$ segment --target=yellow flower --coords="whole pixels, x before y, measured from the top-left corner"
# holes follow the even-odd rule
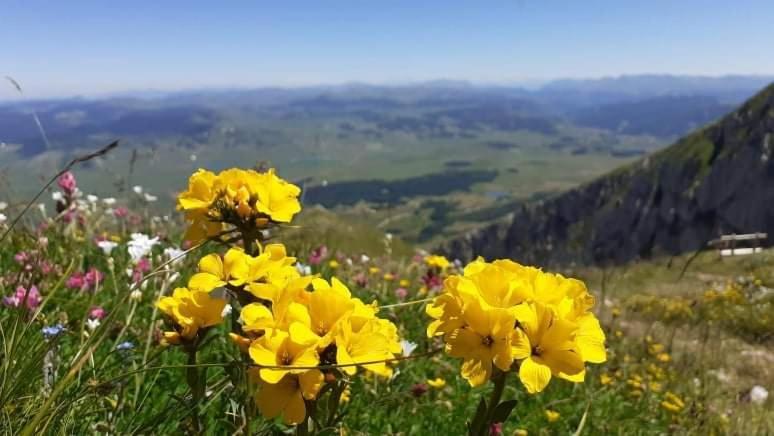
[[[667,362],[671,361],[671,358],[669,354],[664,352],[660,353],[656,356],[656,357],[658,361],[666,363]]]
[[[371,319],[358,330],[354,330],[350,319],[342,323],[335,338],[336,348],[336,363],[343,365],[350,365],[340,369],[350,375],[356,374],[356,364],[378,375],[389,377],[392,373],[392,370],[385,361],[393,358],[397,346],[400,351],[400,345],[395,343],[385,332],[378,319]]]
[[[528,431],[525,429],[516,429],[513,434],[513,436],[528,436]]]
[[[685,407],[685,403],[678,396],[671,392],[667,391],[664,396],[664,400],[661,402],[661,406],[668,411],[672,413],[678,413],[682,411]]]
[[[331,259],[328,264],[331,269],[337,269],[340,265],[338,261],[334,259]]]
[[[393,281],[395,278],[394,274],[390,273],[385,273],[383,276],[383,280],[388,281]]]
[[[653,343],[649,345],[648,349],[650,354],[655,355],[656,355],[663,352],[664,348],[663,344],[657,343]]]
[[[432,267],[436,267],[442,271],[444,271],[449,267],[450,263],[446,257],[439,255],[430,255],[425,257],[425,262],[427,266]]]
[[[546,409],[545,412],[546,419],[547,419],[549,423],[553,423],[559,420],[560,419],[560,415],[559,413],[555,411],[550,409]]]
[[[519,369],[519,377],[529,393],[541,392],[549,382],[553,375],[575,382],[583,381],[584,367],[582,354],[574,340],[578,325],[565,319],[558,318],[551,308],[538,303],[526,303],[513,308],[520,327],[514,331],[514,348],[518,350],[517,358],[524,358]]]
[[[349,386],[347,386],[341,395],[340,400],[341,403],[347,403],[350,401],[351,397],[351,391]]]
[[[192,339],[200,329],[216,325],[222,321],[222,311],[226,304],[225,300],[213,298],[206,292],[177,288],[171,297],[163,297],[157,303],[158,308],[172,319],[180,329],[178,333],[185,339]]]
[[[372,274],[379,274],[381,270],[377,267],[373,266],[369,268],[369,273]]]
[[[255,204],[256,210],[267,215],[273,220],[277,222],[290,222],[295,214],[299,213],[301,208],[298,198],[301,191],[299,187],[288,182],[278,177],[275,173],[275,169],[271,169],[265,173],[260,174],[260,184],[254,187],[256,194],[258,198]]]
[[[603,385],[608,385],[612,383],[613,379],[611,376],[606,373],[604,373],[600,375],[600,383]]]
[[[334,276],[330,283],[318,277],[312,281],[313,291],[309,297],[308,305],[309,321],[301,320],[291,323],[288,331],[295,342],[307,344],[317,344],[318,348],[322,349],[326,347],[332,342],[338,322],[343,319],[355,309],[355,304],[347,287]]]
[[[401,279],[399,282],[399,286],[405,288],[409,287],[411,284],[411,282],[409,280],[405,279]]]
[[[465,303],[460,321],[465,324],[456,328],[446,335],[446,351],[450,356],[463,358],[462,375],[472,386],[478,386],[486,382],[491,376],[493,364],[503,371],[508,371],[514,359],[511,344],[511,336],[515,319],[510,311],[500,308],[485,309],[476,297]]]
[[[446,386],[446,382],[443,378],[437,377],[439,378],[432,379],[428,379],[426,382],[428,385],[436,389],[441,389]]]
[[[269,330],[260,338],[250,345],[249,354],[253,361],[260,366],[288,366],[313,367],[317,365],[319,361],[315,348],[307,344],[300,344],[293,341],[288,333],[280,330]],[[309,368],[296,369],[260,368],[259,373],[261,380],[272,384],[277,383],[287,374],[301,374],[309,371]]]
[[[226,254],[223,259],[217,254],[210,254],[201,258],[198,265],[199,272],[193,275],[190,279],[188,285],[189,288],[205,292],[209,292],[216,288],[224,286],[230,281],[232,285],[238,285],[244,283],[240,280],[229,280],[235,277],[244,276],[248,270],[247,263],[248,256],[241,249],[231,248]]]
[[[298,424],[306,418],[306,409],[304,400],[314,400],[317,396],[324,381],[324,375],[318,370],[311,370],[300,374],[287,374],[275,383],[269,383],[260,379],[260,387],[256,396],[256,403],[261,414],[269,420],[282,414],[284,423],[291,425]]]
[[[181,193],[178,197],[178,208],[187,211],[206,211],[215,199],[217,193],[212,189],[216,179],[215,173],[202,169],[198,169],[189,179],[189,183],[188,190]]]

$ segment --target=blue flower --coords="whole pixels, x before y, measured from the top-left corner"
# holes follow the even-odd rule
[[[131,350],[135,347],[133,343],[128,341],[126,341],[121,343],[116,346],[116,350],[121,351],[127,351]]]
[[[51,326],[47,326],[42,328],[42,333],[46,339],[51,339],[55,338],[60,335],[65,331],[65,327],[60,323]]]

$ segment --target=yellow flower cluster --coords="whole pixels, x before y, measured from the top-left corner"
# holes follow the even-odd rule
[[[256,374],[262,387],[257,398],[257,403],[263,415],[270,418],[282,414],[286,423],[299,423],[305,416],[304,400],[315,400],[323,381],[327,365],[344,365],[339,368],[348,375],[354,375],[358,365],[381,376],[391,376],[392,370],[385,362],[401,352],[396,326],[389,321],[375,317],[378,309],[375,305],[367,305],[352,296],[348,288],[334,277],[330,282],[320,278],[311,279],[311,291],[306,290],[309,277],[302,277],[270,290],[258,291],[259,297],[271,302],[271,308],[261,303],[253,303],[244,307],[241,313],[243,329],[256,337],[249,347],[249,355],[260,368]]]
[[[428,267],[435,268],[441,271],[445,271],[450,265],[449,261],[446,257],[439,255],[429,255],[424,258],[425,263]]]
[[[401,352],[396,326],[392,322],[376,317],[378,309],[375,304],[368,305],[351,295],[350,290],[335,277],[330,281],[310,276],[302,276],[294,266],[296,258],[287,256],[285,247],[281,244],[268,244],[260,255],[252,256],[237,248],[229,249],[223,257],[212,253],[200,259],[198,272],[190,278],[188,286],[193,294],[206,296],[216,288],[224,287],[235,292],[247,292],[255,302],[244,305],[239,313],[244,336],[232,335],[232,339],[247,352],[257,366],[251,373],[260,386],[256,401],[261,412],[267,419],[282,415],[286,423],[295,424],[303,420],[306,413],[304,400],[315,399],[323,384],[325,372],[331,372],[331,365],[341,365],[340,370],[349,375],[354,375],[360,366],[379,375],[390,376],[393,370],[385,362]],[[212,299],[202,303],[202,310],[223,309],[222,303],[215,306],[212,302],[221,300]]]
[[[188,190],[178,195],[178,209],[185,211],[185,218],[190,224],[185,238],[194,242],[216,235],[223,230],[224,225],[232,225],[238,228],[248,226],[266,227],[270,223],[288,223],[301,209],[298,197],[301,191],[298,187],[278,177],[273,169],[263,173],[252,170],[232,169],[222,171],[218,174],[200,168],[189,179]]]
[[[466,265],[462,275],[453,275],[444,280],[444,289],[426,309],[428,315],[434,319],[427,328],[428,337],[442,336],[447,354],[463,359],[462,376],[473,386],[481,385],[491,377],[494,366],[505,372],[518,367],[519,377],[529,393],[541,392],[554,376],[574,382],[583,382],[585,375],[585,362],[600,363],[606,361],[605,337],[597,319],[590,310],[595,301],[582,282],[506,260],[499,260],[489,263],[480,258]]]

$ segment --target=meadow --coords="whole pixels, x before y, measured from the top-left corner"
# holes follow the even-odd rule
[[[24,204],[0,204],[0,335],[0,428],[4,434],[468,434],[484,435],[599,434],[768,434],[774,432],[774,412],[766,389],[774,385],[772,344],[774,327],[774,253],[722,260],[709,251],[690,261],[688,256],[607,267],[579,267],[551,273],[493,259],[466,265],[418,249],[369,223],[313,207],[301,210],[296,189],[271,173],[201,174],[175,181],[179,210],[160,213],[149,188],[138,186],[116,198],[103,191],[97,196],[78,189],[77,173],[68,173],[22,216]],[[559,327],[550,334],[532,332],[530,316]]]

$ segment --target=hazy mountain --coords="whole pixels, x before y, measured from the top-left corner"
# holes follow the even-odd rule
[[[774,76],[754,76],[738,75],[714,77],[700,76],[654,75],[627,75],[594,79],[565,79],[553,81],[543,86],[537,93],[544,98],[558,103],[563,102],[567,105],[580,105],[589,106],[627,101],[634,101],[664,96],[698,96],[713,97],[724,103],[740,103],[774,80]]]
[[[734,105],[720,102],[717,98],[704,96],[662,96],[636,101],[605,104],[576,111],[569,116],[578,124],[584,126],[602,128],[620,133],[636,135],[647,134],[659,136],[679,135],[697,128],[714,120],[733,109]]]
[[[445,249],[448,254],[469,259],[475,252],[488,258],[509,257],[537,264],[555,263],[625,261],[660,253],[679,253],[704,247],[707,241],[724,233],[774,232],[774,158],[774,85],[770,85],[733,112],[707,127],[694,132],[654,155],[550,199],[514,207],[506,223],[495,224],[451,242]]]

